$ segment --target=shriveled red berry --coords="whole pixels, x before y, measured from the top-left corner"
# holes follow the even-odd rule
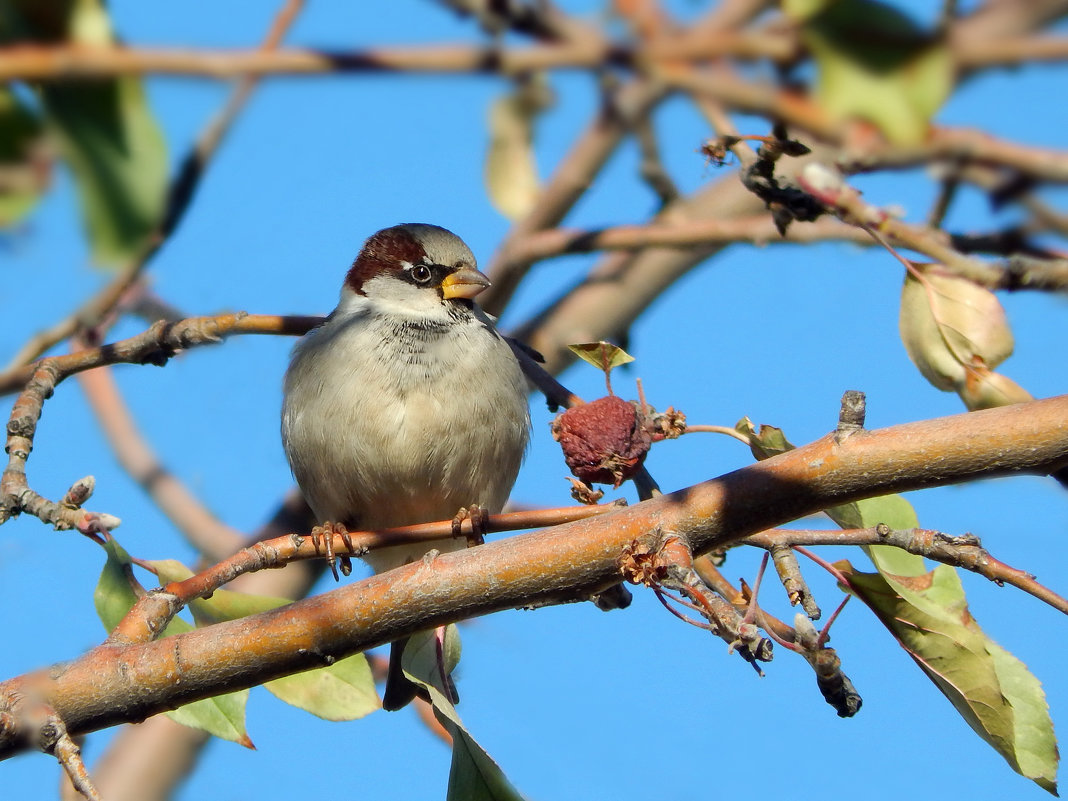
[[[561,445],[567,464],[575,476],[588,483],[610,484],[617,487],[636,472],[643,462],[651,444],[651,437],[644,427],[634,404],[615,396],[607,396],[587,404],[569,409],[557,416],[552,425],[552,435]]]

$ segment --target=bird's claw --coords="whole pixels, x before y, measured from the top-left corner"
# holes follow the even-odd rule
[[[340,562],[340,573],[346,576],[351,574],[352,567],[349,555],[336,556],[333,546],[333,539],[335,535],[340,536],[347,549],[351,554],[353,547],[351,536],[343,523],[326,522],[313,528],[309,534],[317,555],[322,549],[335,581],[340,581],[338,566]]]
[[[452,536],[458,538],[462,533],[462,525],[465,520],[470,521],[471,526],[470,531],[466,533],[467,545],[471,547],[484,544],[488,513],[476,503],[468,507],[461,507],[452,521]]]

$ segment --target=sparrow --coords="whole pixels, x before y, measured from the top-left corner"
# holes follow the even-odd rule
[[[284,381],[281,442],[299,488],[320,524],[341,524],[349,530],[374,530],[449,519],[474,506],[491,515],[499,512],[510,494],[526,449],[530,428],[527,382],[509,344],[473,299],[490,285],[467,245],[451,231],[429,224],[404,224],[378,231],[367,240],[345,276],[337,306],[324,323],[307,334],[296,344]],[[407,704],[418,691],[404,675],[399,661],[405,641],[393,642],[382,707],[395,710]],[[425,557],[432,545],[408,544],[378,549],[362,557],[378,573]],[[437,550],[460,550],[467,542],[455,539],[435,542]]]

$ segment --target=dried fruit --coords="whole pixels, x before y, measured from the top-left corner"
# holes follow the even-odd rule
[[[606,396],[587,404],[569,409],[557,416],[552,425],[552,435],[561,445],[567,464],[575,476],[588,483],[604,483],[617,487],[625,480],[633,476],[643,462],[652,441],[634,404],[615,396]]]

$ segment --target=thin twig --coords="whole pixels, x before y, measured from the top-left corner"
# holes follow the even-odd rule
[[[805,530],[775,529],[748,537],[742,542],[762,548],[770,548],[779,545],[803,546],[838,545],[890,545],[941,563],[969,570],[999,584],[1009,584],[1032,595],[1063,613],[1068,614],[1068,600],[1038,582],[1032,574],[1010,566],[993,557],[982,546],[978,538],[970,535],[956,536],[929,529],[891,529],[883,525],[868,528],[856,529]]]
[[[162,630],[173,616],[196,598],[207,598],[216,590],[239,576],[270,568],[280,568],[292,562],[321,558],[330,551],[338,555],[361,556],[375,549],[405,544],[427,543],[454,538],[453,520],[448,520],[382,530],[377,532],[335,532],[329,534],[329,545],[316,537],[288,534],[254,543],[188,579],[168,584],[161,592],[147,596],[137,603],[109,636],[109,643],[120,644],[151,641]],[[484,517],[483,530],[487,533],[545,528],[590,518],[620,510],[614,503],[598,506],[582,506],[522,511]],[[461,531],[461,536],[470,535],[469,531]]]

